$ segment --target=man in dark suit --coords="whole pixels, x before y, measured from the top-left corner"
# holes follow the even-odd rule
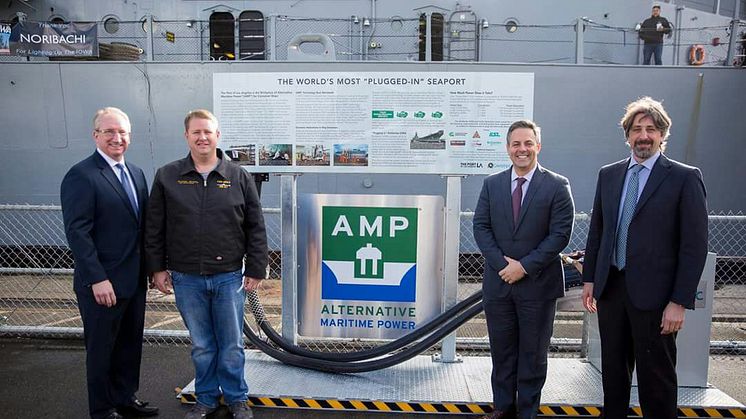
[[[629,405],[632,372],[636,364],[639,389],[638,393],[644,418],[673,419],[677,417],[676,334],[683,325],[685,308],[693,309],[696,290],[704,266],[707,249],[707,214],[704,185],[699,169],[671,160],[663,154],[672,121],[659,101],[646,97],[629,104],[621,122],[631,153],[631,157],[600,168],[585,256],[582,302],[589,312],[597,311],[602,351],[602,378],[604,393],[604,415],[605,419],[626,418]]]
[[[74,286],[84,330],[89,408],[91,418],[122,418],[121,414],[144,416],[156,415],[159,410],[136,398],[135,394],[138,389],[144,321],[146,282],[142,249],[143,216],[148,197],[146,180],[141,169],[130,162],[124,162],[124,155],[130,142],[131,127],[128,116],[118,108],[106,107],[95,114],[93,136],[97,149],[92,155],[72,167],[63,179],[61,186],[61,200],[66,236],[75,261]]]
[[[553,327],[556,299],[564,295],[564,275],[559,253],[569,243],[574,219],[574,207],[568,180],[540,166],[537,161],[541,146],[540,128],[532,121],[522,120],[512,124],[508,131],[506,147],[513,164],[511,168],[486,178],[476,207],[473,224],[474,236],[486,262],[483,281],[484,303],[493,365],[492,382],[494,410],[488,418],[536,418],[547,370],[547,354]]]

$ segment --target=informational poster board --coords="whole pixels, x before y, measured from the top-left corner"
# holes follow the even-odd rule
[[[220,121],[222,147],[235,160],[253,172],[290,173],[402,173],[431,174],[489,174],[510,166],[505,147],[505,136],[511,123],[520,119],[532,119],[533,113],[534,73],[459,72],[294,72],[289,73],[214,73],[213,78],[214,110]]]

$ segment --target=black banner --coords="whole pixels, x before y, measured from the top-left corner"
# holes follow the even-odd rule
[[[12,53],[16,55],[31,56],[64,57],[75,57],[98,56],[99,52],[97,36],[97,23],[61,23],[39,22],[19,22],[13,26],[10,40]]]

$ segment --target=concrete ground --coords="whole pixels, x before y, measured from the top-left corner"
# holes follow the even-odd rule
[[[85,383],[85,353],[81,341],[22,339],[0,338],[0,417],[17,419],[46,418],[66,419],[87,417],[87,397]],[[176,387],[186,386],[193,378],[188,346],[155,346],[145,345],[144,350],[139,397],[160,408],[159,418],[182,418],[190,408],[176,399]],[[373,418],[398,419],[405,415],[390,413],[315,412],[305,410],[263,408],[254,408],[255,419],[294,419],[298,418],[319,419],[354,419]],[[228,410],[223,408],[208,419],[221,419],[230,417]],[[442,418],[442,415],[417,414],[417,418],[427,419]],[[456,415],[463,418],[478,417],[473,415]]]
[[[0,417],[21,419],[28,418],[87,418],[87,401],[84,370],[85,354],[80,341],[2,338],[0,342]],[[177,387],[184,386],[192,380],[193,374],[187,346],[157,346],[145,345],[141,374],[141,387],[138,396],[161,408],[160,418],[182,418],[188,409],[175,398]],[[742,403],[746,403],[746,384],[742,378],[746,360],[742,357],[713,356],[710,360],[710,383]],[[385,413],[316,412],[304,410],[254,408],[256,419],[271,418],[283,419],[300,418],[325,418],[338,419],[378,418],[395,419],[402,418],[405,414]],[[443,415],[411,414],[407,417],[434,419]],[[227,411],[221,410],[211,418],[229,418]],[[464,418],[477,416],[471,415],[459,415]]]

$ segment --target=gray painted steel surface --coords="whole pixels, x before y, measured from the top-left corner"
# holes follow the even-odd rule
[[[275,62],[191,63],[32,63],[1,63],[0,94],[4,102],[0,123],[0,166],[5,176],[0,186],[0,202],[9,203],[58,204],[59,184],[68,167],[93,152],[91,117],[102,106],[119,106],[131,116],[133,128],[132,141],[127,157],[142,167],[151,181],[157,167],[187,154],[183,136],[183,117],[191,108],[212,107],[212,72],[315,71],[440,71],[533,72],[535,76],[534,118],[543,129],[543,147],[539,162],[545,166],[569,177],[578,211],[591,209],[598,167],[629,155],[618,122],[627,103],[645,94],[663,100],[674,122],[667,152],[671,158],[701,167],[708,190],[708,202],[710,211],[738,211],[746,208],[746,166],[742,165],[746,120],[742,115],[746,102],[746,72],[728,68],[710,68],[462,63],[302,63]],[[436,176],[412,175],[302,175],[298,180],[299,193],[445,194],[445,180]],[[483,177],[474,175],[463,180],[462,210],[474,208]],[[279,180],[273,176],[263,192],[264,206],[279,207]]]

